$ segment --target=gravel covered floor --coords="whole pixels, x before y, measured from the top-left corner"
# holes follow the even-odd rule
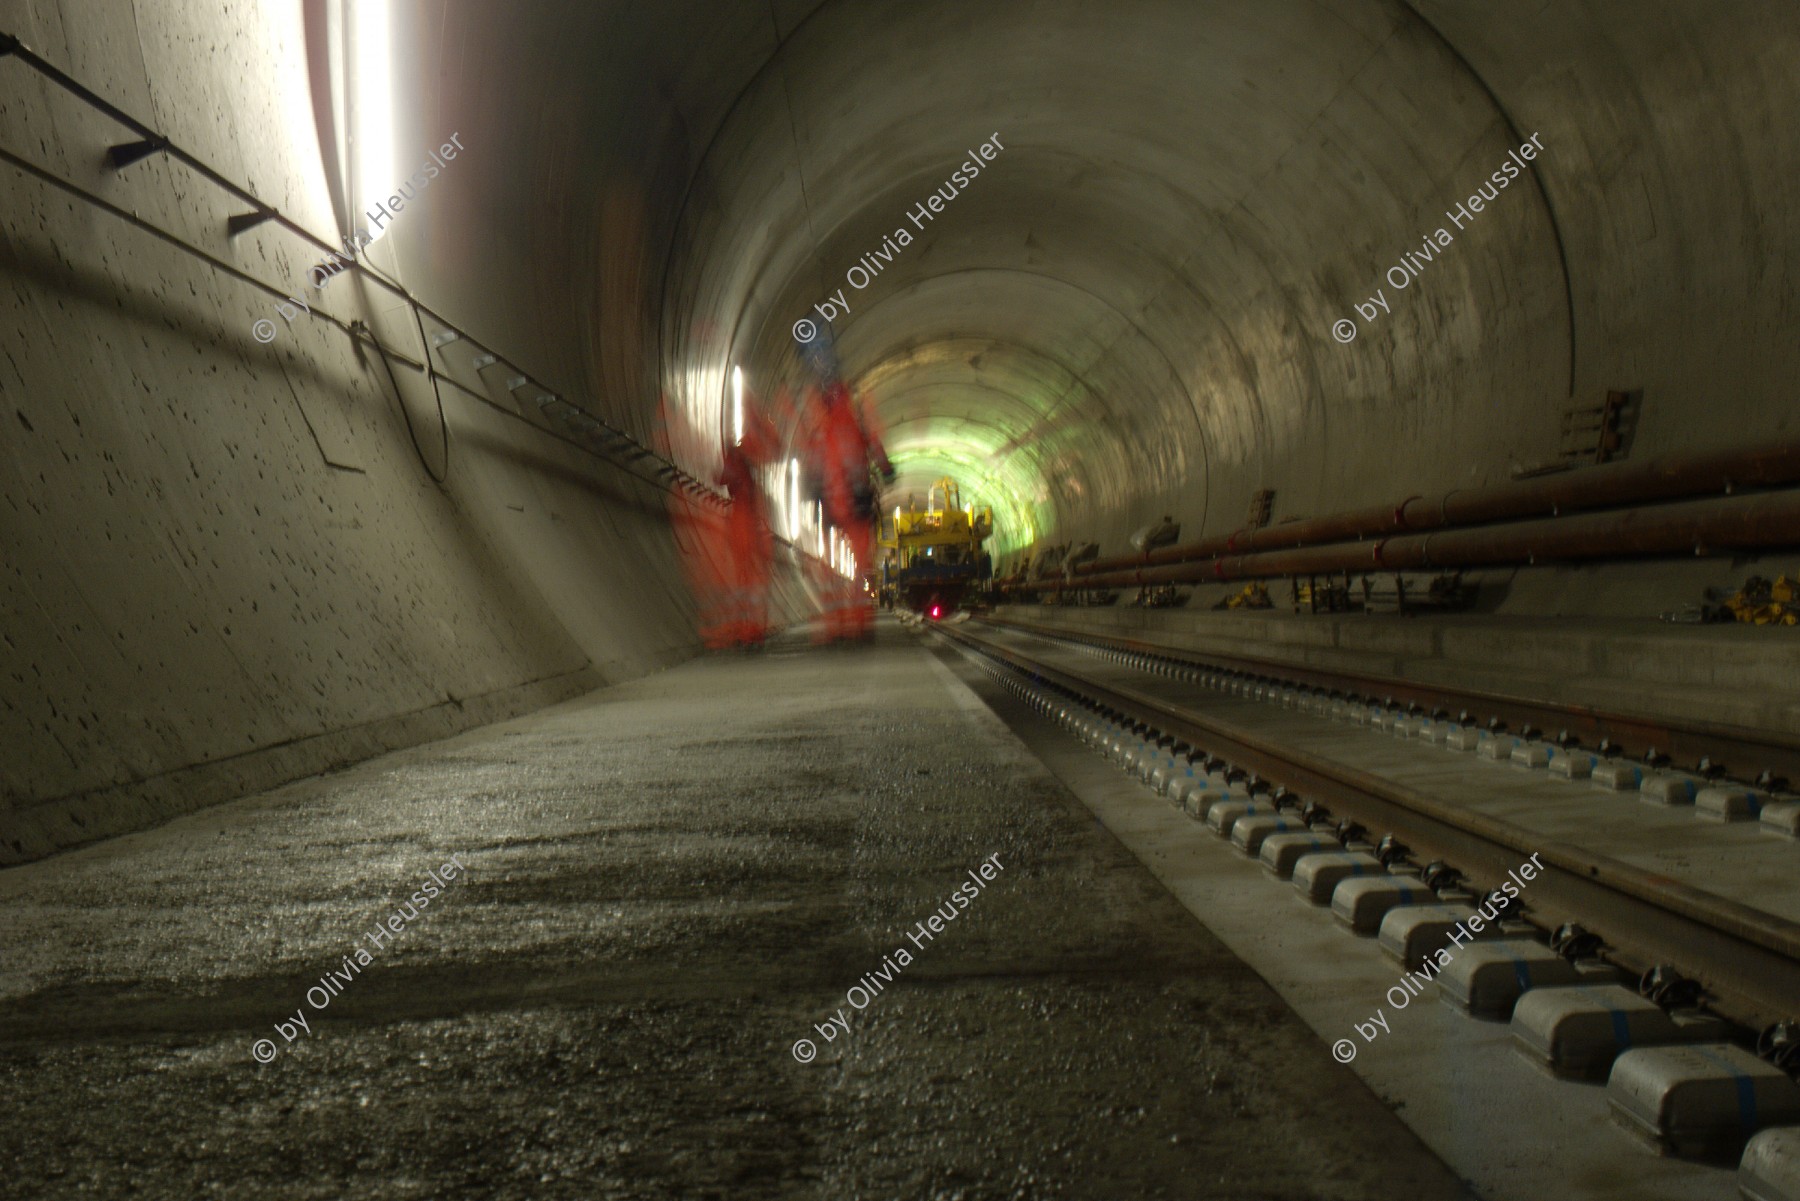
[[[886,624],[876,645],[820,651],[795,638],[754,656],[711,658],[512,721],[313,779],[0,875],[0,1196],[193,1198],[1230,1198],[1464,1198],[1465,1190],[1254,974],[1193,920],[913,638]],[[906,934],[943,907],[955,917],[917,947]],[[992,880],[968,875],[993,855]]]

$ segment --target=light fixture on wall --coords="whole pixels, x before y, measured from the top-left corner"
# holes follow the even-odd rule
[[[388,189],[395,177],[394,121],[391,37],[392,10],[388,0],[357,0],[344,4],[341,11],[349,42],[347,57],[352,65],[348,75],[349,127],[352,144],[352,173],[350,181],[352,224],[366,227],[371,242],[379,240],[385,232],[385,223],[360,221],[362,215],[386,199]]]
[[[797,458],[790,458],[788,465],[790,503],[788,507],[789,540],[798,540],[802,527],[802,517],[800,497],[800,489],[799,466]]]
[[[744,388],[743,373],[740,366],[734,366],[732,372],[733,402],[733,445],[741,444],[744,434],[744,409],[743,396]]]

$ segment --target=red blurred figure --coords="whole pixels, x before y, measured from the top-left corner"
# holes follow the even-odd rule
[[[768,505],[756,478],[756,469],[774,459],[780,447],[773,425],[750,396],[745,394],[745,435],[740,443],[725,447],[715,482],[726,488],[732,502],[723,512],[695,502],[679,489],[669,491],[671,528],[698,607],[698,631],[705,646],[712,649],[761,645],[769,633],[768,592],[774,546],[768,523]],[[657,433],[659,450],[672,461],[703,459],[710,438],[688,421],[680,408],[664,399]]]
[[[776,460],[780,441],[773,425],[747,393],[745,397],[745,429],[742,441],[725,449],[716,482],[725,488],[732,502],[724,520],[724,590],[722,622],[707,645],[760,647],[769,635],[768,592],[774,553],[774,537],[769,520],[769,505],[757,478],[757,470]]]
[[[821,502],[826,520],[841,531],[860,573],[874,567],[873,544],[879,493],[871,471],[877,471],[890,483],[895,474],[878,434],[843,382],[832,379],[815,392],[804,450],[811,490]],[[824,614],[824,637],[831,640],[870,637],[874,614],[856,579],[834,586]]]

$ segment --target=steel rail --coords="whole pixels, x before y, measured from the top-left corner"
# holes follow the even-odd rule
[[[1415,706],[1426,714],[1470,712],[1483,723],[1498,717],[1510,733],[1533,727],[1550,739],[1567,730],[1576,744],[1592,752],[1606,740],[1617,746],[1620,757],[1639,758],[1653,751],[1673,763],[1695,769],[1704,759],[1733,778],[1751,784],[1762,772],[1800,782],[1800,738],[1726,723],[1691,720],[1679,721],[1499,692],[1296,665],[1275,659],[1185,650],[1113,635],[1069,631],[1036,623],[988,615],[981,622],[1046,638],[1154,656],[1202,671],[1217,671],[1339,694],[1389,706]]]
[[[931,626],[936,633],[1039,682],[1121,714],[1320,804],[1374,832],[1391,833],[1421,858],[1446,860],[1487,891],[1535,853],[1547,869],[1529,884],[1523,899],[1536,920],[1549,926],[1576,921],[1606,940],[1609,960],[1634,973],[1669,963],[1705,987],[1713,1010],[1750,1030],[1793,1017],[1800,1008],[1800,925],[1569,843],[1544,838],[1512,823],[1458,809],[1410,787],[1264,737],[1241,726],[1197,713],[1136,689],[1101,682],[1058,667],[964,629]]]

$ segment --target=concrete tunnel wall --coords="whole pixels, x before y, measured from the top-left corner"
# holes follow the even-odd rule
[[[822,6],[792,31],[779,61],[756,79],[714,142],[672,291],[675,330],[692,307],[737,330],[741,356],[779,363],[792,321],[838,287],[853,309],[837,326],[846,359],[873,391],[915,489],[964,449],[1050,540],[1094,538],[1116,553],[1130,530],[1168,511],[1193,535],[1237,529],[1257,488],[1275,489],[1275,520],[1492,481],[1553,458],[1569,397],[1616,386],[1644,393],[1633,455],[1754,443],[1791,428],[1797,215],[1792,179],[1800,142],[1781,128],[1797,97],[1800,11],[1780,3],[1591,3],[1536,6],[1226,0],[1189,4],[995,1],[984,5]],[[980,141],[997,130],[1007,149],[921,231],[904,219]],[[1543,154],[1463,230],[1444,218],[1533,134]],[[916,237],[864,292],[845,286],[844,271],[899,226]],[[1403,291],[1382,274],[1439,227],[1455,240]],[[1346,347],[1329,330],[1380,286],[1390,305]],[[671,365],[702,352],[674,336]]]
[[[1116,550],[1132,527],[1170,511],[1190,536],[1237,528],[1255,489],[1274,488],[1276,519],[1493,480],[1549,456],[1570,390],[1643,389],[1634,454],[1748,444],[1791,432],[1800,145],[1783,124],[1800,99],[1800,12],[1778,0],[1470,6],[1453,0],[909,3],[675,1],[655,4],[399,5],[399,160],[410,165],[455,130],[468,150],[372,252],[376,263],[478,338],[646,441],[659,437],[659,398],[681,417],[685,465],[705,476],[733,362],[763,391],[799,384],[790,327],[898,227],[915,235],[834,326],[847,371],[874,398],[909,492],[949,470],[1003,521],[1001,548],[1089,536]],[[0,163],[3,694],[0,860],[24,858],[647,670],[696,648],[661,491],[448,394],[449,472],[434,450],[438,405],[322,324],[300,321],[265,348],[248,336],[267,296]],[[281,4],[0,0],[0,26],[318,232],[341,232],[315,130],[301,7]],[[229,197],[158,157],[116,174],[100,162],[118,127],[0,59],[0,144],[272,283],[300,282],[315,256],[268,226],[228,240]],[[1347,347],[1329,328],[1523,140],[1537,133],[1543,154]],[[320,302],[416,355],[420,336],[389,295],[347,277]],[[993,134],[1005,150],[922,231],[904,216]],[[504,387],[450,347],[443,369],[504,401]]]
[[[444,389],[442,405],[402,367],[397,395],[382,362],[323,321],[278,319],[273,299],[115,217],[0,164],[0,464],[0,614],[0,789],[0,862],[15,862],[392,748],[540,706],[683,658],[695,651],[694,612],[667,528],[668,493]],[[132,5],[0,5],[0,27],[315,232],[336,232],[307,85],[303,27],[298,6],[143,2]],[[460,128],[467,153],[424,204],[369,251],[370,259],[539,376],[611,402],[601,412],[651,442],[655,404],[620,394],[633,364],[591,333],[569,310],[582,296],[558,294],[564,315],[533,335],[501,318],[513,311],[501,282],[543,287],[506,239],[523,225],[484,211],[482,188],[451,185],[522,167],[503,151],[505,130],[431,110],[416,119],[434,133],[396,136],[406,162]],[[156,157],[114,174],[102,153],[130,135],[17,64],[0,58],[0,144],[225,260],[297,293],[318,253],[270,225],[231,241],[224,219],[243,206],[181,166]],[[423,358],[418,327],[391,295],[345,276],[311,303],[342,318],[363,318],[398,352]],[[473,350],[452,344],[442,369],[505,401],[504,374],[469,370]],[[257,318],[275,317],[276,341],[260,346],[250,331]],[[447,283],[446,258],[466,274],[460,294]],[[784,591],[790,617],[804,597]]]

